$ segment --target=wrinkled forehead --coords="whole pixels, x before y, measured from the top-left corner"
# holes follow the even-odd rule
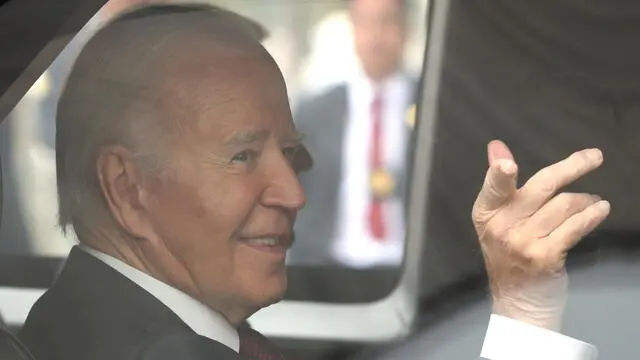
[[[238,46],[230,44],[223,47],[200,44],[202,46],[192,46],[188,56],[178,55],[165,62],[161,62],[163,68],[157,69],[159,76],[157,83],[163,114],[171,120],[179,122],[196,133],[189,136],[201,136],[211,140],[222,140],[235,131],[251,132],[268,130],[283,137],[294,132],[285,84],[282,75],[274,61],[261,46]]]

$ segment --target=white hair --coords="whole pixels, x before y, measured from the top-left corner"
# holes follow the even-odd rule
[[[167,62],[173,57],[188,56],[188,49],[175,50],[186,40],[197,37],[208,43],[218,42],[254,46],[265,37],[266,33],[262,27],[253,21],[217,7],[202,5],[154,5],[133,10],[112,21],[97,32],[88,42],[76,60],[60,98],[56,116],[56,145],[59,210],[59,225],[64,231],[71,225],[81,241],[85,230],[94,228],[99,220],[111,219],[97,175],[96,165],[100,150],[105,146],[118,144],[127,148],[144,171],[156,175],[166,175],[170,156],[168,144],[175,135],[180,122],[162,119],[163,94],[160,90]]]

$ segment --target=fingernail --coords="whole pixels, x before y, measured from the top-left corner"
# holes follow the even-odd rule
[[[589,149],[588,151],[587,149],[586,155],[590,160],[595,161],[601,161],[603,156],[602,157],[602,152],[598,149]]]
[[[608,213],[610,210],[610,203],[604,199],[596,204],[598,211],[599,211],[603,213]]]
[[[599,201],[603,199],[598,195],[591,195],[592,197],[592,201],[593,199],[594,203]]]
[[[502,172],[507,175],[512,175],[515,173],[516,169],[516,165],[513,161],[507,160],[501,160],[499,165]]]

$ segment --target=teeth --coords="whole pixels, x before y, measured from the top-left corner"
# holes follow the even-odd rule
[[[279,244],[279,240],[276,238],[257,238],[253,239],[249,239],[248,242],[249,243],[253,245],[262,246],[275,246]]]

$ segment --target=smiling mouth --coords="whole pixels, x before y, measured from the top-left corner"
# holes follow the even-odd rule
[[[261,237],[243,238],[242,241],[245,244],[255,249],[271,253],[277,253],[284,254],[290,247],[292,243],[290,236],[264,236],[266,237]]]

